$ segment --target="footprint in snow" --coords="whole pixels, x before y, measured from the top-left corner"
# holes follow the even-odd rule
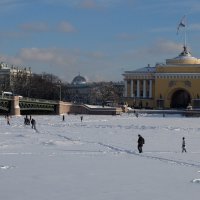
[[[2,165],[1,164],[0,169],[4,170],[8,170],[9,169],[14,168],[14,166]]]
[[[200,185],[200,179],[194,179],[190,182],[195,183],[199,183]]]

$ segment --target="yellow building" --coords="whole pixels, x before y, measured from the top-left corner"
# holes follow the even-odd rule
[[[180,55],[172,59],[167,59],[165,64],[157,64],[153,67],[148,66],[137,70],[131,71],[125,71],[123,75],[124,77],[125,88],[124,91],[124,98],[128,105],[132,107],[139,108],[167,109],[174,108],[183,109],[190,105],[194,108],[200,108],[200,60],[192,56],[185,45]]]

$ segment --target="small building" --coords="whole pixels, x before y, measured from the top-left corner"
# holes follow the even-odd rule
[[[167,59],[165,64],[158,63],[153,67],[149,66],[139,69],[131,71],[125,71],[123,75],[124,77],[124,82],[125,86],[124,91],[124,100],[129,106],[137,108],[167,109],[185,109],[189,104],[193,108],[200,108],[200,59],[193,57],[184,44],[183,51],[176,57],[171,59]]]

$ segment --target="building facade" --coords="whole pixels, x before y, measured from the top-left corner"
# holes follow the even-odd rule
[[[157,64],[153,67],[148,66],[137,70],[131,71],[127,71],[123,74],[125,87],[124,90],[124,99],[130,107],[141,108],[166,109],[183,109],[190,105],[194,108],[200,108],[200,59],[194,58],[188,50],[186,46],[184,46],[183,51],[176,57],[172,59],[167,59],[165,64]]]
[[[23,79],[24,83],[30,79],[32,73],[30,68],[21,68],[14,66],[9,66],[5,63],[1,62],[0,65],[0,91],[10,91],[14,92],[15,85],[21,80],[19,79]]]

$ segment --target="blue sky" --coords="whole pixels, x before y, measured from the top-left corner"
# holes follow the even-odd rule
[[[189,0],[93,0],[0,0],[0,58],[2,62],[19,66],[30,67],[34,73],[51,73],[58,76],[65,82],[71,82],[74,77],[80,73],[90,81],[119,81],[123,80],[122,73],[127,70],[132,70],[144,67],[149,64],[153,66],[158,62],[165,62],[165,59],[175,57],[181,52],[184,41],[184,32],[182,28],[176,35],[178,25],[182,17],[186,14],[187,36],[187,45],[193,56],[200,57],[200,43],[198,42],[200,38],[200,5],[199,1]]]

